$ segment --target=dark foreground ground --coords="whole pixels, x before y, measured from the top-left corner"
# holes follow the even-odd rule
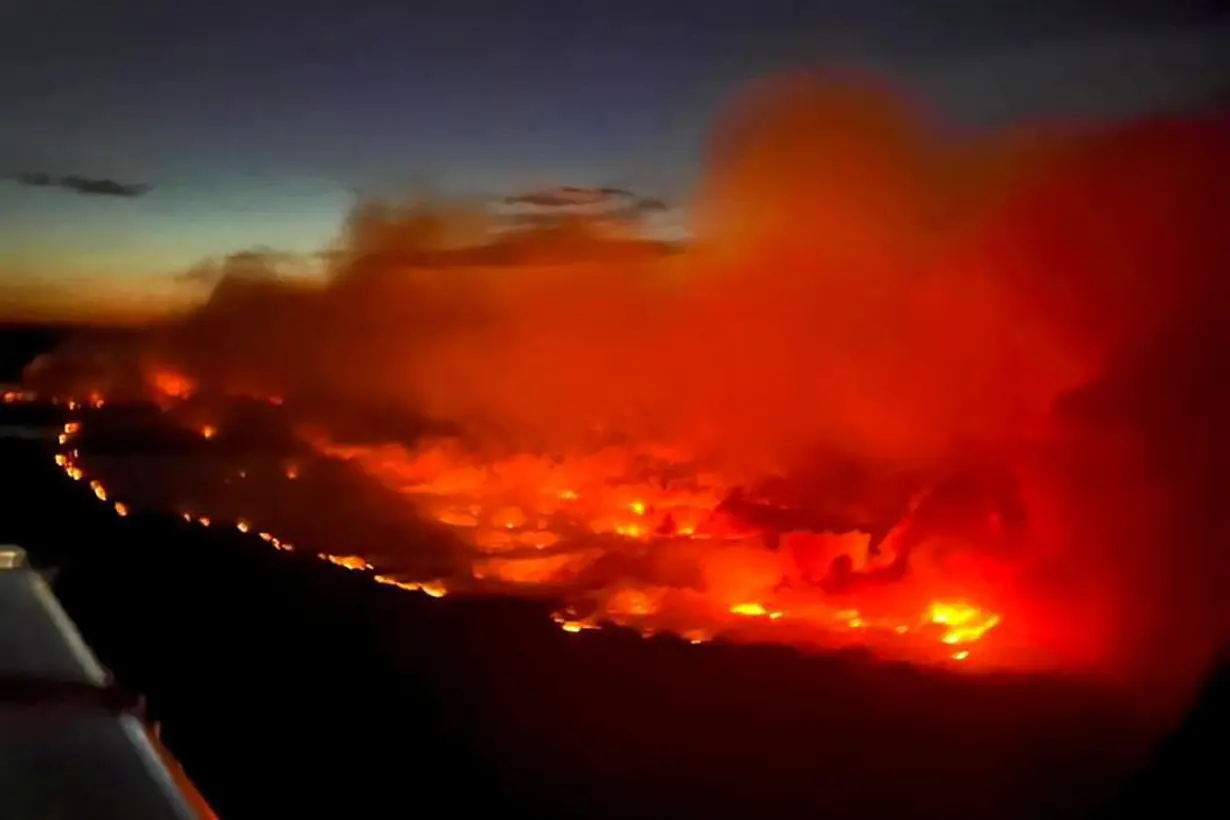
[[[250,538],[157,515],[118,518],[55,468],[43,444],[5,441],[1,458],[12,489],[0,509],[0,540],[24,543],[44,565],[59,567],[55,587],[94,649],[126,685],[144,692],[165,740],[224,819],[328,812],[360,817],[419,811],[520,810],[531,816],[622,817],[1079,817],[1118,811],[1176,816],[1226,807],[1210,780],[1227,727],[1213,700],[1143,776],[1131,762],[1141,738],[1107,694],[1049,681],[990,681],[873,664],[859,657],[811,657],[772,647],[693,646],[666,637],[647,640],[623,632],[564,634],[534,605],[504,600],[436,600],[375,585],[362,574],[263,548]]]

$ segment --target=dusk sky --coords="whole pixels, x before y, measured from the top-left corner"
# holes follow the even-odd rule
[[[0,286],[0,301],[64,305],[164,300],[175,293],[174,275],[204,258],[261,245],[295,253],[320,249],[334,234],[357,191],[398,194],[420,179],[447,193],[506,195],[540,185],[612,185],[682,206],[700,165],[700,148],[712,115],[740,82],[786,68],[856,63],[879,69],[929,99],[953,122],[980,127],[1038,114],[1119,115],[1199,101],[1225,86],[1230,23],[1209,11],[1217,4],[1187,0],[1021,3],[985,0],[666,2],[314,0],[310,2],[85,2],[81,0],[11,0],[0,5]],[[140,196],[103,195],[75,190],[71,177],[151,186]]]

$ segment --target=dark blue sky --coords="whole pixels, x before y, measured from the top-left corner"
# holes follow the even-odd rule
[[[308,251],[327,241],[357,189],[395,192],[422,178],[447,191],[503,194],[536,184],[616,184],[680,202],[696,174],[701,140],[714,109],[740,81],[784,68],[854,60],[887,71],[933,99],[954,121],[989,124],[1041,112],[1119,114],[1199,98],[1224,84],[1230,29],[1211,18],[1211,3],[1182,0],[1026,3],[988,0],[688,1],[466,1],[325,0],[242,2],[10,0],[0,10],[0,172],[35,171],[151,183],[150,194],[129,200],[0,182],[0,281],[138,274],[157,278],[205,256],[256,245]]]

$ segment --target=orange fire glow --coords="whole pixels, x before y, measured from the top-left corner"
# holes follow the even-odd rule
[[[611,624],[634,628],[646,636],[669,631],[696,645],[719,637],[819,645],[854,644],[919,660],[964,662],[973,658],[973,648],[999,625],[1002,617],[963,599],[933,598],[904,609],[901,601],[922,601],[916,596],[869,597],[856,608],[851,600],[799,584],[791,565],[792,549],[820,546],[835,555],[865,547],[865,537],[797,534],[780,553],[767,549],[756,534],[736,527],[717,510],[724,491],[716,476],[699,477],[685,489],[673,489],[659,480],[617,481],[645,452],[614,448],[582,459],[555,461],[521,457],[486,464],[473,461],[441,442],[413,454],[396,448],[345,448],[318,439],[315,443],[328,456],[353,460],[376,478],[403,490],[425,514],[452,530],[474,554],[469,577],[410,579],[383,573],[364,556],[319,552],[316,557],[344,569],[368,574],[376,583],[441,599],[453,589],[495,592],[565,592],[567,606],[553,617],[564,632],[577,633]],[[70,443],[82,432],[80,421],[65,424],[56,463],[75,481],[86,476]],[[576,582],[608,558],[646,561],[639,571],[614,573],[587,587]],[[241,518],[233,521],[234,528],[283,552],[295,546]],[[102,480],[90,477],[87,486],[121,518],[130,515],[129,504],[110,498]],[[182,519],[206,528],[215,524],[213,517],[184,510]],[[670,578],[700,571],[700,584],[673,583]],[[655,455],[679,457],[679,453],[654,450]]]
[[[182,374],[172,370],[156,369],[149,377],[150,385],[156,396],[166,399],[184,399],[190,397],[196,390],[196,384],[193,380]]]
[[[413,452],[392,444],[374,448],[338,445],[317,438],[313,443],[328,457],[350,460],[371,476],[412,500],[421,513],[450,529],[473,554],[469,583],[485,589],[555,592],[570,603],[556,621],[570,633],[609,622],[651,633],[669,631],[700,641],[718,634],[754,636],[756,640],[833,644],[857,643],[892,653],[965,661],[971,657],[971,646],[991,634],[1003,617],[963,598],[928,594],[927,577],[864,593],[830,594],[805,578],[799,564],[849,556],[858,572],[870,572],[892,560],[894,549],[891,535],[874,558],[868,556],[867,534],[786,533],[778,550],[768,548],[761,533],[737,522],[719,508],[730,487],[718,475],[699,472],[677,486],[645,473],[646,464],[677,468],[686,462],[682,453],[664,448],[610,448],[582,457],[551,459],[521,455],[491,462],[468,456],[451,442],[432,442]],[[331,556],[328,560],[351,568],[368,567],[363,559]],[[604,563],[623,567],[603,570]]]

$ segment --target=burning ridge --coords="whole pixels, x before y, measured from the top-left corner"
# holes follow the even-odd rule
[[[998,625],[999,617],[958,599],[930,601],[925,608],[892,618],[863,615],[841,593],[857,594],[858,578],[875,585],[877,567],[847,568],[845,577],[829,577],[826,592],[837,597],[829,606],[783,590],[787,609],[748,596],[765,594],[753,584],[740,593],[715,585],[715,579],[726,577],[725,584],[745,584],[746,560],[762,558],[762,548],[748,544],[777,531],[726,505],[695,491],[684,496],[660,494],[628,502],[625,509],[608,508],[608,518],[585,517],[584,511],[610,504],[634,490],[652,490],[654,485],[626,486],[607,498],[590,492],[597,485],[555,493],[555,509],[534,511],[543,518],[530,528],[524,512],[498,495],[465,496],[466,487],[437,480],[434,486],[419,485],[410,493],[420,513],[450,528],[473,553],[471,561],[448,577],[407,579],[406,573],[422,573],[422,567],[398,566],[396,555],[379,558],[318,552],[318,557],[348,569],[372,573],[375,581],[439,597],[450,591],[475,593],[537,593],[562,602],[555,618],[565,631],[578,632],[610,623],[634,627],[646,635],[667,628],[698,644],[721,635],[744,640],[790,640],[818,645],[870,645],[891,634],[898,653],[924,660],[967,661],[971,645]],[[121,516],[130,515],[130,501],[118,500],[103,479],[85,471],[86,461],[114,470],[126,455],[109,456],[105,447],[80,452],[83,421],[73,420],[64,425],[56,461],[73,480],[87,481],[95,496]],[[199,508],[181,510],[184,520],[206,527],[231,526],[281,551],[295,551],[296,543],[259,527],[253,518],[215,515]],[[829,536],[829,522],[813,524],[818,533],[795,549],[814,557],[817,546],[862,548],[867,561],[868,539],[853,532]],[[731,567],[726,576],[686,579],[680,574],[705,569],[694,548],[703,541],[702,552],[723,556]],[[306,477],[302,459],[278,459],[285,481],[298,482]],[[206,423],[193,432],[207,449],[220,443],[220,428]],[[150,493],[121,469],[116,483],[127,491],[125,499]],[[677,566],[672,581],[649,556],[673,553]],[[881,552],[911,539],[908,526],[884,540]],[[500,503],[483,511],[481,503],[457,508],[458,498],[481,501],[485,497]],[[259,479],[256,471],[232,470],[228,479]],[[325,445],[318,445],[329,458],[352,458]],[[256,460],[249,450],[236,456],[251,465]],[[147,462],[134,472],[147,473],[159,466]],[[212,509],[224,509],[226,504],[215,495]],[[791,633],[764,632],[761,623]],[[762,510],[784,511],[782,507],[763,505]],[[890,568],[900,559],[895,557],[881,565]],[[91,404],[97,410],[104,402],[96,397]],[[307,472],[323,469],[317,462]],[[789,530],[797,538],[803,530]]]

